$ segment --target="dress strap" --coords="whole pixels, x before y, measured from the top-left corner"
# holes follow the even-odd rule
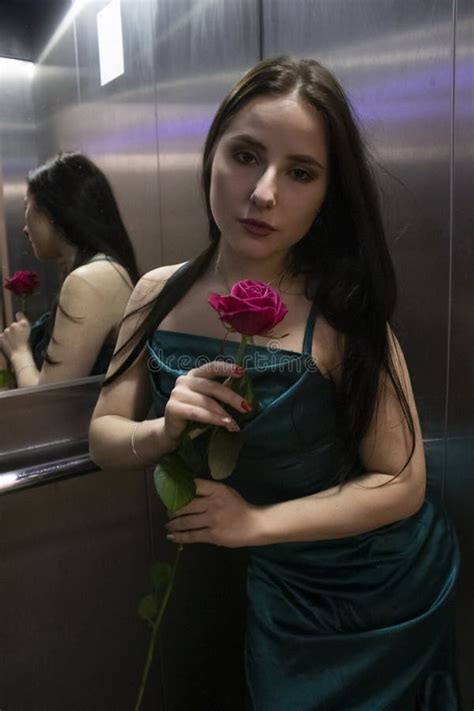
[[[314,328],[318,310],[315,302],[313,302],[310,310],[305,330],[303,345],[303,353],[307,354],[311,354],[312,348],[312,344]]]

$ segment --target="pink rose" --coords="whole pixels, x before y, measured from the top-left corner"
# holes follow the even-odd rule
[[[15,272],[13,276],[5,281],[5,287],[18,296],[22,296],[32,294],[39,285],[39,279],[36,272],[29,270],[21,270]]]
[[[278,293],[266,284],[261,282],[249,280],[241,280],[233,285],[229,296],[222,296],[215,293],[209,294],[208,302],[218,313],[221,320],[225,326],[232,329],[245,336],[262,335],[267,333],[286,316],[288,309],[282,301]]]

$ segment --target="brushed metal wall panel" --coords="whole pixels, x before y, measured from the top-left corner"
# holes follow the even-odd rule
[[[235,0],[231,2],[216,0],[155,0],[155,63],[156,67],[162,227],[163,231],[163,263],[168,264],[180,262],[195,256],[207,243],[207,226],[199,182],[199,174],[201,153],[207,131],[217,106],[239,76],[259,59],[259,38],[258,5],[256,0]]]
[[[2,580],[0,614],[2,667],[0,677],[0,695],[2,706],[20,711],[78,711],[91,710],[130,711],[134,706],[148,645],[149,631],[137,614],[137,604],[148,587],[149,530],[146,513],[147,505],[143,476],[136,471],[97,472],[81,477],[7,495],[0,498]],[[157,689],[157,666],[153,667],[143,711],[163,708]]]
[[[47,269],[37,261],[32,252],[30,244],[23,233],[24,221],[24,198],[26,189],[25,176],[36,163],[36,132],[32,93],[33,66],[31,62],[0,58],[0,121],[3,205],[6,243],[1,252],[7,257],[2,266],[2,287],[6,308],[7,323],[11,322],[13,315],[21,306],[20,300],[3,289],[3,279],[20,269],[32,269],[38,272],[42,286],[47,282]],[[32,295],[28,301],[28,315],[33,317],[42,310],[46,303],[44,290],[38,295]]]
[[[263,0],[264,35],[263,44],[265,57],[283,53],[313,57],[333,70],[349,94],[367,137],[379,160],[403,185],[381,173],[385,196],[384,207],[392,251],[399,277],[400,293],[398,313],[399,333],[409,364],[425,437],[432,439],[444,436],[446,389],[449,259],[449,226],[452,0],[422,0],[416,3],[387,0],[362,0],[352,3],[340,0],[329,3],[318,0]]]
[[[51,711],[102,709],[129,711],[134,705],[148,644],[148,630],[137,614],[138,601],[147,590],[150,543],[147,494],[144,472],[114,470],[93,472],[80,477],[0,496],[2,582],[0,613],[2,668],[0,676],[0,698],[2,703],[19,711],[47,709]],[[64,445],[65,452],[72,454],[79,438],[87,438],[88,425],[101,383],[101,376],[67,383],[28,389],[19,397],[14,392],[4,394],[0,411],[0,430],[3,444],[8,443],[10,451],[0,457],[0,471],[9,471],[12,465],[23,466],[41,461],[43,444]],[[143,711],[161,707],[158,669],[154,666]]]
[[[0,433],[1,437],[0,452],[0,473],[19,467],[28,467],[46,461],[42,452],[45,448],[71,445],[71,456],[75,443],[87,439],[89,423],[100,389],[103,375],[66,382],[27,388],[21,391],[8,391],[0,394]]]
[[[71,130],[71,124],[68,118],[72,106],[77,105],[78,97],[76,64],[73,27],[71,23],[63,27],[63,31],[53,43],[48,43],[47,52],[42,52],[40,59],[35,65],[32,88],[36,128],[36,153],[35,160],[31,162],[24,174],[41,164],[61,151],[77,149],[76,137]],[[34,256],[30,244],[26,241],[28,253],[31,257],[32,268],[41,273],[40,295],[41,293],[41,307],[35,315],[39,315],[48,309],[57,292],[60,276],[58,265],[53,262],[39,262]]]
[[[454,153],[451,315],[450,368],[448,398],[445,488],[447,505],[453,514],[461,545],[461,576],[458,597],[457,623],[460,671],[463,680],[464,708],[474,708],[474,683],[472,672],[474,665],[474,617],[472,610],[474,583],[474,537],[472,524],[474,503],[474,288],[472,276],[474,272],[474,210],[472,197],[474,188],[474,10],[470,0],[457,0],[454,114]]]
[[[104,170],[111,182],[125,223],[133,243],[141,271],[149,271],[162,263],[156,122],[156,102],[154,80],[154,68],[151,0],[122,0],[121,5],[125,73],[108,84],[101,87],[96,20],[97,14],[107,3],[102,0],[86,3],[75,20],[77,43],[80,96],[81,103],[70,118],[82,150]]]
[[[38,161],[42,162],[61,150],[72,150],[78,147],[77,139],[74,127],[69,120],[71,108],[77,106],[79,100],[77,74],[74,29],[72,17],[68,23],[63,24],[61,32],[56,37],[52,37],[41,54],[37,64],[33,83],[35,110],[37,122],[38,150]]]

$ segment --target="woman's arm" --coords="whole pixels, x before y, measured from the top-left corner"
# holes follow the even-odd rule
[[[163,418],[144,421],[151,406],[151,396],[149,378],[146,363],[147,353],[144,349],[132,365],[113,382],[102,389],[91,420],[89,433],[90,455],[94,462],[104,468],[138,469],[148,465],[156,464],[161,455],[174,448],[174,443],[167,438],[163,429]],[[131,296],[126,309],[116,345],[116,352],[140,326],[147,313],[145,309],[132,316],[124,318],[157,296],[169,275],[170,267],[164,267],[153,271],[151,276],[145,275],[137,284]],[[109,377],[127,357],[133,347],[133,343],[127,347],[116,357],[112,358],[107,374]],[[131,444],[132,432],[134,433],[135,456]]]
[[[121,316],[126,304],[126,288],[124,284],[120,284],[121,293],[117,294],[117,288],[110,276],[102,274],[99,265],[86,265],[68,274],[61,288],[52,337],[47,349],[47,354],[55,364],[44,361],[38,380],[38,385],[71,380],[88,376],[107,337]],[[122,305],[119,316],[115,305],[120,299]]]
[[[197,479],[197,497],[189,504],[178,511],[166,527],[176,543],[207,542],[231,547],[342,538],[364,533],[411,516],[420,508],[424,500],[426,475],[422,438],[410,380],[402,352],[394,337],[390,336],[394,364],[407,399],[415,428],[415,450],[410,463],[398,477],[389,482],[403,467],[411,450],[411,440],[408,427],[392,385],[386,377],[381,378],[379,404],[368,431],[361,444],[360,454],[366,473],[346,483],[309,496],[267,506],[251,506],[232,488],[222,483]],[[373,488],[388,481],[385,487]]]
[[[242,371],[236,372],[235,364],[217,359],[192,369],[178,378],[167,402],[164,416],[152,420],[142,421],[147,414],[151,403],[149,377],[146,365],[146,352],[142,351],[138,359],[116,380],[103,388],[92,418],[90,429],[90,451],[92,459],[102,468],[141,468],[145,465],[156,464],[164,454],[175,449],[180,435],[190,420],[225,427],[232,432],[238,426],[221,403],[225,403],[242,413],[247,412],[240,395],[234,392],[224,383],[215,382],[215,378],[242,375]],[[131,297],[126,313],[130,313],[156,296],[167,279],[177,267],[161,267],[142,278]],[[119,336],[117,348],[139,327],[145,315],[144,311],[124,320]],[[130,349],[126,348],[125,353],[111,363],[108,375],[124,360]],[[136,453],[133,452],[132,435]]]

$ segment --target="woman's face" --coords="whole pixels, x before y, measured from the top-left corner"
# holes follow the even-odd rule
[[[263,258],[283,254],[304,237],[320,210],[326,194],[328,177],[328,160],[324,120],[310,104],[293,95],[284,97],[272,97],[256,98],[243,107],[233,119],[217,144],[212,165],[210,199],[212,214],[224,240],[233,251],[246,258]]]
[[[25,226],[23,232],[30,239],[35,256],[40,260],[58,259],[61,255],[60,248],[60,237],[58,231],[50,219],[38,208],[32,195],[28,192],[25,197]]]

